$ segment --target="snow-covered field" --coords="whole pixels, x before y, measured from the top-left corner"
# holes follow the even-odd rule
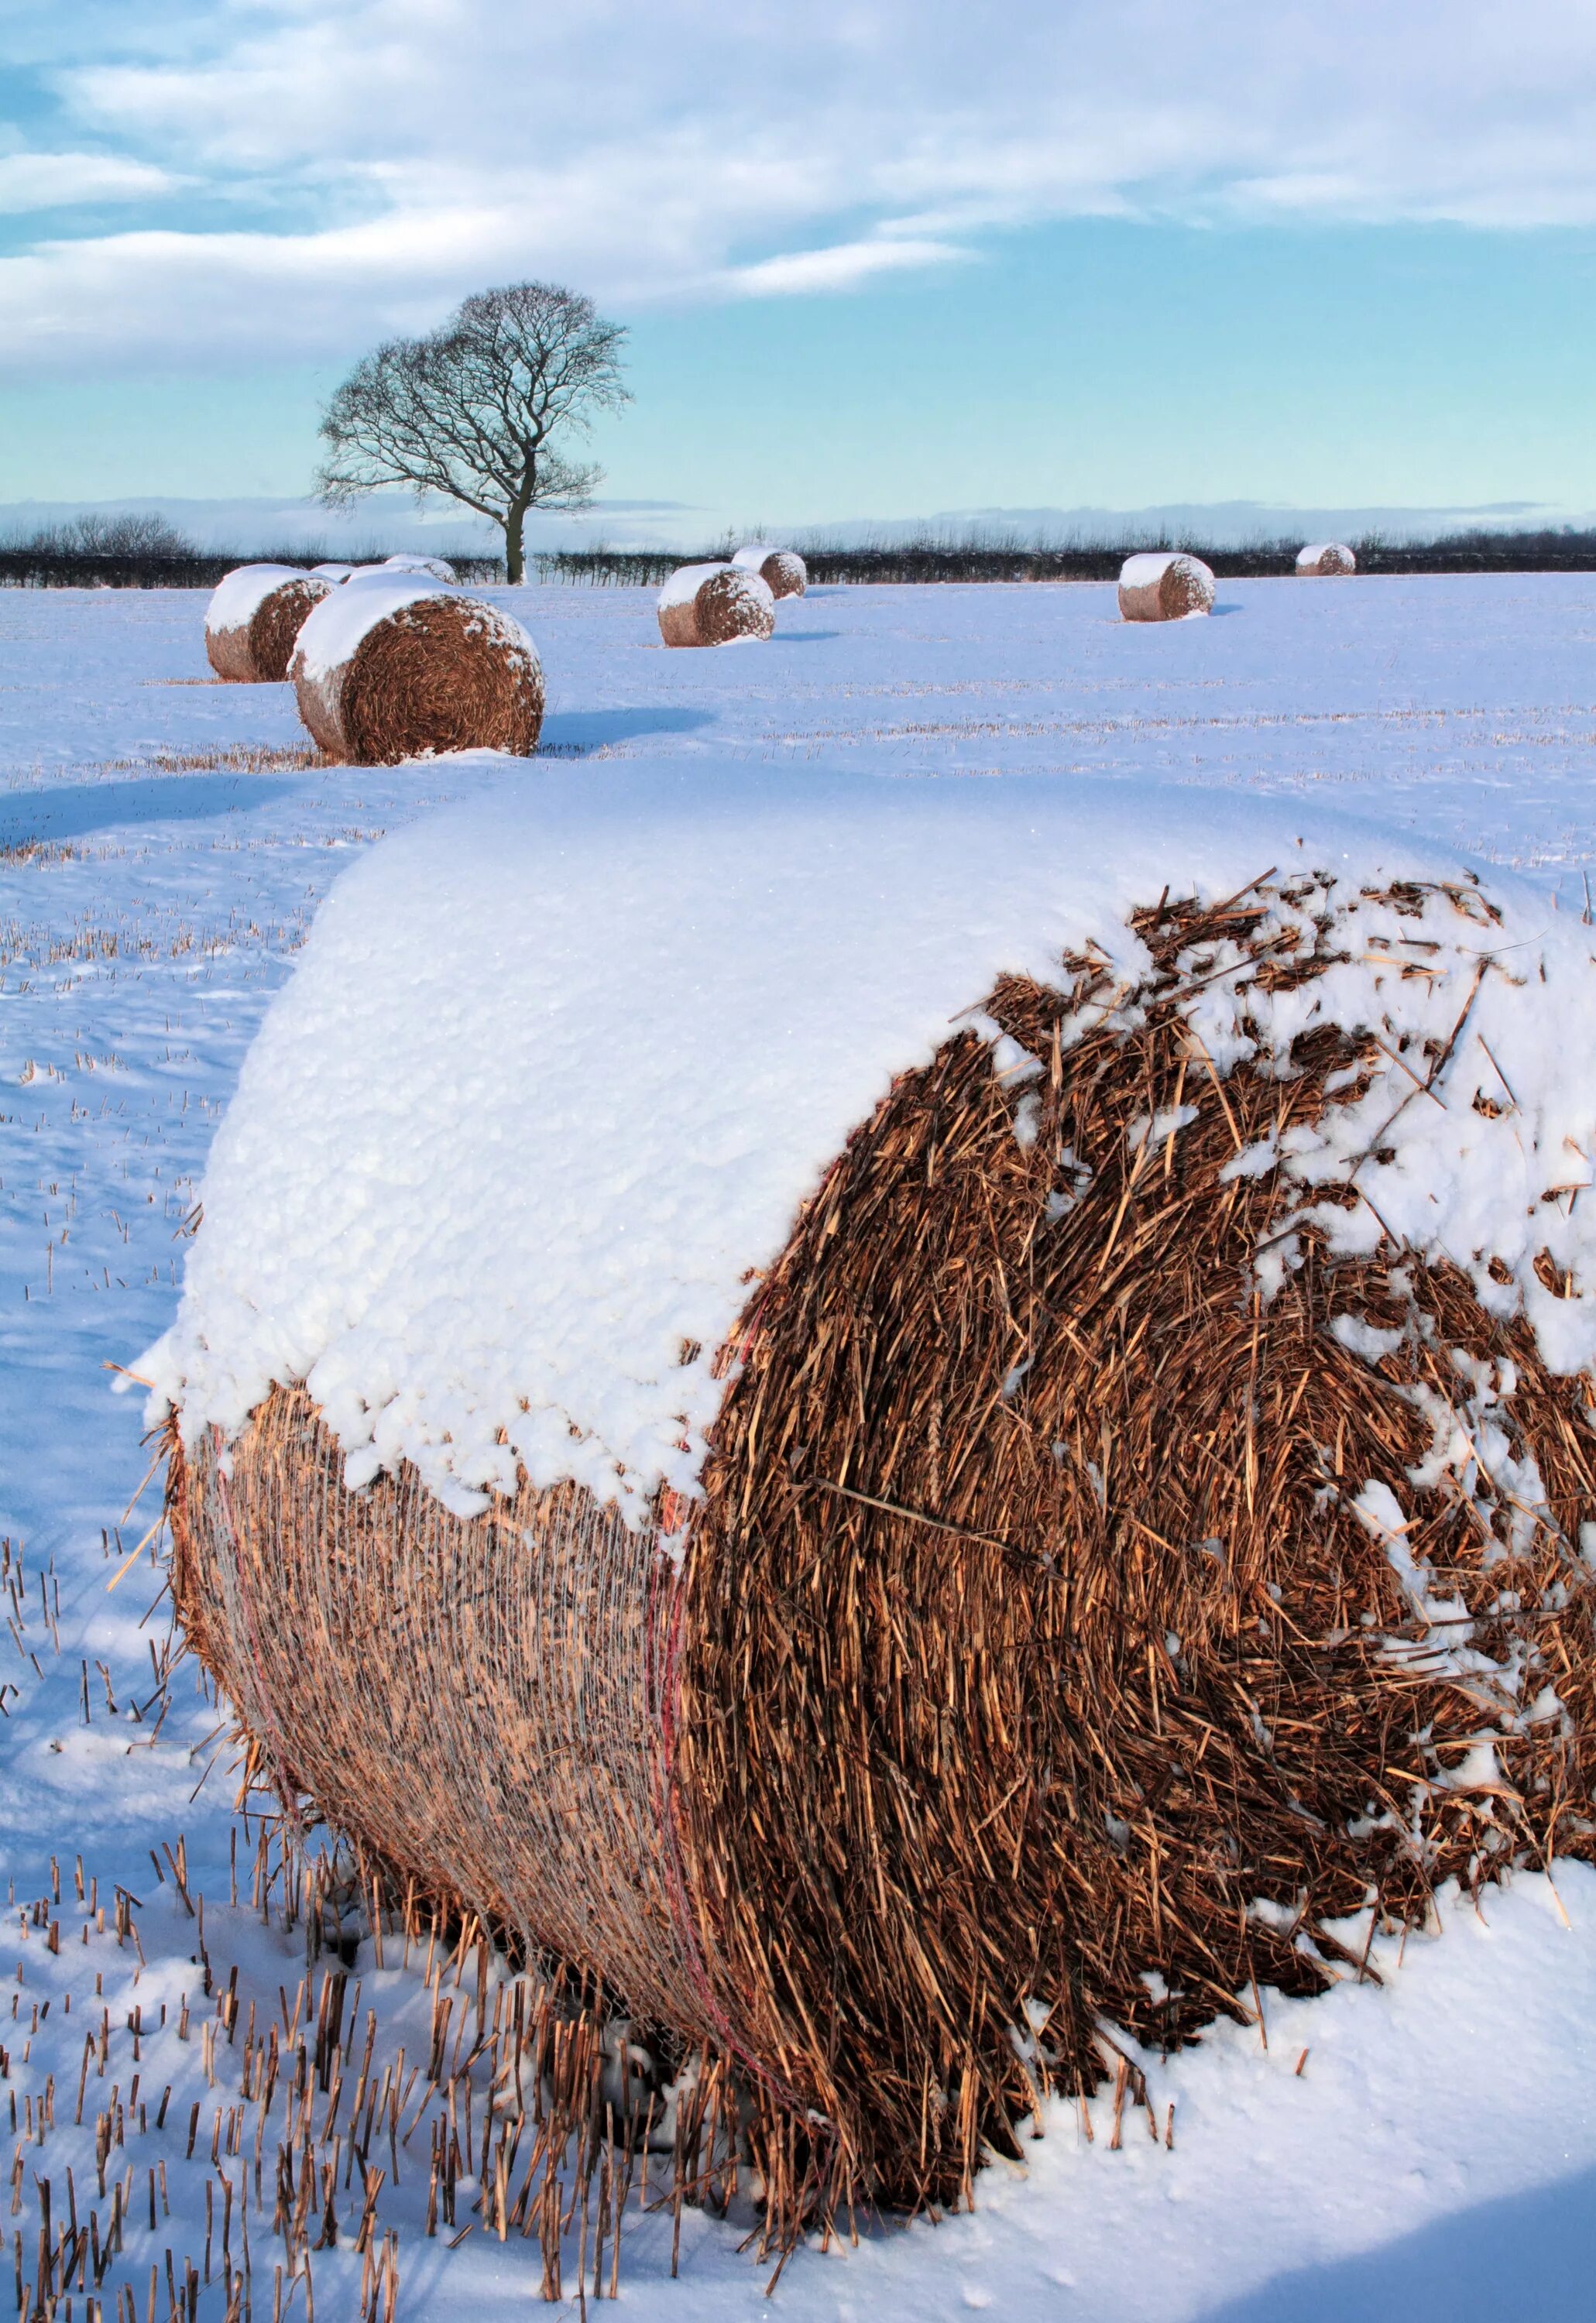
[[[770,646],[668,654],[639,592],[500,592],[539,643],[550,690],[544,758],[531,765],[474,757],[381,772],[314,767],[288,690],[208,684],[198,598],[178,593],[0,594],[0,1514],[10,1634],[0,1641],[0,1875],[11,1882],[15,2011],[0,2020],[0,2107],[14,2100],[14,2256],[20,2280],[37,2280],[41,2184],[50,2181],[52,2239],[76,2217],[105,2243],[119,2171],[127,2212],[100,2290],[107,2316],[122,2282],[168,2315],[166,2252],[204,2269],[208,2202],[216,2247],[198,2312],[223,2317],[222,2219],[247,2197],[253,2313],[271,2313],[274,2121],[257,2211],[252,2105],[236,2158],[225,2152],[255,2012],[285,2037],[306,1966],[302,1935],[250,1906],[258,1824],[234,1822],[229,1752],[186,1664],[162,1685],[167,1617],[152,1543],[123,1570],[156,1512],[137,1397],[112,1398],[106,1364],[132,1364],[170,1322],[199,1173],[247,1044],[332,879],[361,849],[439,803],[581,775],[581,762],[682,758],[813,770],[1169,782],[1333,806],[1519,871],[1562,913],[1582,914],[1596,840],[1596,582],[1584,578],[1222,583],[1215,618],[1162,629],[1119,624],[1109,587],[822,591],[784,607]],[[1444,1931],[1371,1944],[1383,1985],[1348,1983],[1314,2004],[1265,1998],[1265,2035],[1228,2028],[1148,2075],[1174,2144],[1153,2144],[1138,2112],[1114,2144],[1111,2101],[1050,2112],[1027,2173],[989,2171],[974,2216],[874,2232],[857,2249],[798,2254],[776,2296],[793,2318],[982,2309],[1078,2318],[1473,2317],[1586,2311],[1596,2249],[1596,1875],[1571,1863],[1469,1907],[1443,1905]],[[378,2196],[378,2233],[398,2229],[400,2317],[508,2313],[538,2293],[535,2242],[425,2237],[426,2117]],[[638,2311],[690,2317],[751,2312],[764,2283],[731,2226],[690,2215],[672,2282],[669,2217],[628,2218],[620,2294]],[[376,1967],[365,1948],[351,2028],[378,2011],[374,2072],[426,2047],[432,2004],[415,1963]],[[362,2311],[358,2190],[339,2192],[340,2246],[314,2254],[315,2300],[324,2319]],[[235,2039],[205,2027],[237,1968]],[[169,1846],[205,1905],[204,1934],[179,1895]],[[98,2192],[95,2121],[117,2130]]]

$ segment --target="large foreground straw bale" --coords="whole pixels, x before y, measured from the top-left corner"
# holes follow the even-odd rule
[[[1455,1042],[1397,1068],[1375,1036],[1321,1022],[1271,1054],[1259,1030],[1269,995],[1296,993],[1348,959],[1349,928],[1307,883],[1290,894],[1268,881],[1217,906],[1163,899],[1133,915],[1148,966],[1131,987],[1087,956],[1061,960],[1053,983],[1005,976],[925,1063],[903,1074],[837,1156],[729,1338],[702,1502],[662,1494],[641,1532],[573,1483],[452,1516],[408,1468],[350,1492],[337,1444],[302,1388],[278,1385],[227,1452],[210,1432],[170,1473],[179,1614],[287,1795],[305,1794],[391,1873],[601,1976],[664,2061],[702,2045],[726,2062],[780,2234],[840,2197],[941,2205],[966,2195],[985,2140],[1006,2150],[1041,2085],[1088,2090],[1118,2061],[1105,2025],[1174,2045],[1265,1984],[1308,1994],[1356,1963],[1331,1924],[1365,1905],[1416,1922],[1444,1879],[1476,1888],[1516,1862],[1592,1852],[1596,1642],[1582,1525],[1596,1518],[1591,1380],[1551,1374],[1521,1313],[1488,1314],[1466,1275],[1376,1237],[1362,1256],[1336,1258],[1280,1156],[1371,1089],[1426,1106]],[[1192,1026],[1194,999],[1241,960],[1257,1005],[1252,1048],[1222,1074]],[[1377,901],[1426,925],[1411,973],[1428,975],[1435,911],[1454,908],[1483,945],[1490,921],[1466,890]],[[1260,1253],[1291,1249],[1267,1299]]]
[[[286,679],[299,631],[316,604],[330,593],[334,584],[328,577],[287,566],[265,564],[237,568],[218,583],[207,608],[205,630],[207,658],[219,677],[235,683],[281,683]]]
[[[460,748],[494,748],[525,756],[536,751],[546,700],[540,664],[531,639],[512,616],[427,576],[380,572],[353,575],[304,627],[291,666],[300,715],[322,750],[347,764],[386,764]]]
[[[741,569],[756,573],[765,581],[775,599],[805,594],[807,586],[807,568],[803,559],[794,551],[773,547],[766,544],[752,544],[737,551],[731,561]]]
[[[768,584],[758,575],[729,562],[681,567],[665,583],[658,598],[657,614],[662,637],[667,647],[693,647],[770,638],[775,629],[774,595]]]
[[[1130,556],[1123,566],[1118,585],[1118,604],[1122,618],[1128,621],[1169,621],[1210,613],[1215,601],[1215,583],[1212,570],[1199,559],[1184,552],[1147,552]]]
[[[1356,556],[1351,546],[1339,543],[1308,544],[1300,549],[1296,559],[1295,568],[1297,574],[1324,577],[1347,576],[1356,573]]]

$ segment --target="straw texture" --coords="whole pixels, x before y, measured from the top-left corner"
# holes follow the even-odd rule
[[[757,576],[729,564],[709,569],[691,596],[673,595],[669,583],[660,598],[658,617],[662,638],[668,647],[710,647],[748,638],[766,640],[775,633],[772,589]]]
[[[315,604],[330,593],[335,583],[316,574],[307,573],[281,582],[262,595],[245,622],[216,629],[206,627],[206,656],[217,675],[227,681],[243,683],[280,683],[286,681],[299,630]]]
[[[323,751],[346,764],[388,764],[447,750],[482,748],[529,756],[537,748],[546,702],[541,668],[524,632],[484,601],[440,592],[416,599],[369,625],[348,656],[325,668],[298,656],[292,668],[300,716]]]
[[[803,558],[794,551],[756,546],[737,552],[732,562],[744,569],[757,572],[777,600],[785,597],[804,595],[807,585],[807,568]]]
[[[1216,585],[1213,572],[1202,560],[1184,553],[1164,555],[1141,554],[1126,561],[1118,587],[1118,603],[1122,618],[1128,621],[1169,621],[1212,611]]]

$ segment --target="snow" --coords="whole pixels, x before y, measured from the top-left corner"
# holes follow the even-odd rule
[[[1167,888],[1220,900],[1273,866],[1334,883],[1270,912],[1262,937],[1338,913],[1340,960],[1320,978],[1252,999],[1265,1051],[1285,1063],[1296,1035],[1321,1021],[1378,1030],[1390,1053],[1424,1068],[1468,1014],[1447,1077],[1419,1104],[1411,1064],[1289,1140],[1298,1225],[1315,1222],[1336,1251],[1371,1248],[1383,1220],[1427,1255],[1454,1254],[1498,1310],[1523,1305],[1557,1369],[1596,1365],[1596,1207],[1548,1201],[1548,1188],[1590,1182],[1596,1147],[1596,966],[1586,930],[1500,877],[1470,914],[1433,894],[1417,917],[1359,897],[1359,888],[1458,878],[1454,858],[1302,811],[1070,777],[985,786],[810,768],[799,776],[646,759],[622,767],[549,769],[512,794],[443,813],[383,843],[327,899],[293,982],[268,1014],[211,1156],[177,1326],[141,1363],[194,1442],[207,1424],[233,1433],[275,1380],[306,1382],[362,1477],[408,1458],[442,1496],[575,1478],[638,1515],[661,1482],[691,1493],[722,1391],[712,1367],[746,1299],[748,1273],[775,1261],[803,1199],[898,1073],[922,1061],[1004,970],[1056,979],[1063,953],[1096,946],[1127,981],[1145,957],[1125,919]],[[1220,1073],[1253,1048],[1238,1027],[1234,976],[1209,975],[1184,1013]],[[1491,1055],[1511,1073],[1516,1106],[1489,1119],[1470,1100],[1495,1085]],[[1570,1298],[1552,1298],[1533,1272],[1542,1246],[1574,1278]],[[1265,1288],[1301,1257],[1296,1234],[1270,1240]],[[1368,1198],[1351,1211],[1321,1196],[1352,1181]]]
[[[452,585],[424,574],[396,574],[381,566],[353,574],[344,584],[316,605],[299,630],[294,656],[294,671],[312,679],[323,678],[350,660],[369,630],[403,608],[433,596],[459,594]]]
[[[484,634],[500,648],[524,655],[529,668],[538,667],[537,648],[522,624],[502,605],[463,594],[453,584],[420,574],[397,574],[377,567],[353,573],[346,583],[317,602],[298,632],[289,677],[318,684],[348,666],[368,632],[395,613],[433,597],[445,596],[466,612],[468,634]]]
[[[1172,565],[1182,559],[1184,553],[1172,551],[1138,552],[1124,560],[1119,577],[1119,585],[1124,588],[1145,587],[1159,582]],[[1198,560],[1185,558],[1187,562],[1195,563]]]
[[[657,606],[662,611],[674,606],[693,602],[702,583],[715,574],[737,568],[733,565],[722,561],[684,565],[671,574],[658,592]]]
[[[382,569],[405,573],[425,574],[453,585],[456,579],[454,568],[447,560],[410,553],[400,553],[384,559]]]
[[[777,551],[772,544],[754,543],[744,546],[736,551],[731,559],[732,565],[758,575],[766,560]]]
[[[213,592],[205,617],[205,627],[211,635],[246,627],[264,598],[285,581],[305,577],[303,568],[265,563],[241,566],[225,576]]]
[[[205,2068],[197,1928],[149,1859],[184,1832],[214,1982],[264,2013],[304,1974],[303,1939],[249,1906],[253,1838],[231,1813],[230,1757],[187,1667],[161,1693],[150,1661],[166,1624],[151,1542],[112,1595],[105,1588],[151,1521],[139,1397],[106,1398],[105,1362],[130,1363],[174,1320],[197,1193],[244,1054],[341,870],[440,811],[533,810],[548,777],[598,780],[856,784],[994,800],[1017,775],[1104,801],[1121,783],[1215,825],[1215,860],[1239,823],[1327,827],[1327,801],[1379,819],[1389,859],[1467,851],[1494,894],[1539,897],[1547,942],[1584,941],[1585,877],[1596,851],[1596,578],[1351,580],[1335,592],[1228,582],[1208,622],[1123,625],[1110,587],[812,590],[759,656],[669,653],[644,591],[488,591],[538,635],[551,693],[541,757],[528,765],[472,756],[387,770],[312,766],[289,687],[207,683],[199,593],[0,592],[0,1533],[27,1543],[18,1645],[0,1632],[0,1878],[16,1881],[7,2099],[57,2087],[56,2128],[23,2153],[27,2273],[37,2237],[33,2172],[94,2185],[93,2118],[119,2087],[139,2190],[115,2278],[145,2288],[166,2246],[201,2255],[213,2114],[237,2101],[244,2030]],[[1442,1896],[1444,1932],[1371,1940],[1380,1987],[1349,1979],[1316,2002],[1263,1995],[1266,2033],[1218,2026],[1183,2056],[1146,2061],[1156,2106],[1175,2105],[1172,2150],[1131,2112],[1112,2151],[1110,2092],[1080,2116],[1053,2105],[1023,2175],[995,2164],[978,2182],[977,2212],[794,2257],[769,2306],[736,2223],[683,2215],[680,2282],[670,2281],[671,2219],[628,2215],[621,2295],[649,2319],[1037,2314],[1066,2323],[1367,2323],[1583,2314],[1596,2257],[1596,1875],[1567,1862],[1470,1905]],[[472,2235],[454,2251],[421,2236],[428,2126],[421,2121],[380,2218],[400,2230],[400,2323],[520,2315],[538,2292],[536,2244]],[[375,1969],[367,1942],[354,1969],[379,2021],[376,2067],[426,2051],[431,2002],[412,1963]],[[358,2314],[360,2272],[340,2191],[340,2248],[314,2254],[317,2314]],[[136,2066],[126,2018],[189,1993],[194,2038],[149,2029]],[[251,2208],[256,2315],[270,2310],[271,2154],[262,2214]],[[83,2037],[109,2015],[106,2073],[90,2065],[83,2126],[71,2123]],[[21,1907],[50,1893],[50,1856],[61,1865],[59,1956]],[[1585,1028],[1547,1012],[1544,1039],[1569,1042],[1568,1107],[1576,1106]],[[147,2230],[143,2167],[167,2162],[172,2214]],[[135,2128],[131,2073],[148,2099],[174,2085],[166,2130]],[[590,1030],[592,1102],[607,1105],[609,1022]],[[112,1927],[114,1882],[133,1894],[142,1959]],[[74,1899],[78,1852],[106,1912],[104,1935]],[[1480,1001],[1519,1007],[1491,970]],[[214,2279],[199,2314],[220,2323],[225,2300]],[[199,2102],[200,2143],[185,2163],[188,2107]],[[546,868],[527,914],[558,891]],[[650,1130],[641,1093],[626,1134]],[[650,912],[681,918],[663,885]],[[737,947],[716,971],[735,990]]]

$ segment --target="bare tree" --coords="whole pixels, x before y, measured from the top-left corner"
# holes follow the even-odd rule
[[[532,508],[576,509],[589,505],[602,470],[570,460],[555,439],[588,429],[593,413],[630,400],[619,370],[625,329],[600,318],[591,300],[558,286],[528,281],[473,294],[442,327],[421,338],[391,340],[361,361],[335,393],[320,425],[328,451],[317,480],[319,496],[331,506],[345,505],[365,491],[393,484],[442,493],[491,519],[503,529],[508,581],[522,581],[524,519]]]

